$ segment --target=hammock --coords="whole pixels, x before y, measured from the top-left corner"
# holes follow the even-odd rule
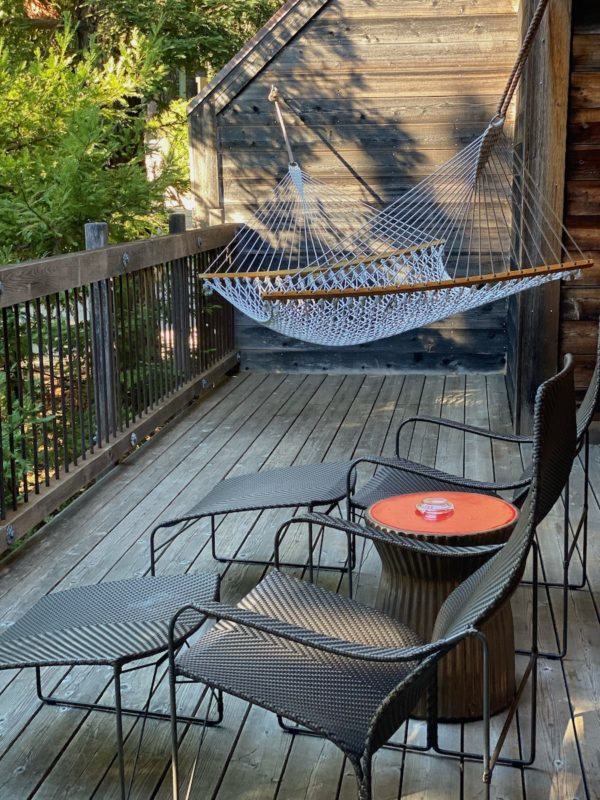
[[[395,335],[568,275],[593,264],[585,259],[544,197],[536,189],[535,182],[503,130],[506,114],[547,1],[540,0],[495,116],[484,132],[462,151],[379,213],[365,203],[352,201],[303,172],[294,159],[275,90],[271,94],[290,158],[287,175],[202,276],[209,285],[250,317],[283,334],[321,345],[353,345]]]

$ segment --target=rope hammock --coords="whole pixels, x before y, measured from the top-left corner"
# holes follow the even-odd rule
[[[241,226],[233,240],[210,265],[203,277],[213,289],[250,317],[283,334],[317,344],[354,345],[395,335],[574,273],[594,263],[585,258],[546,199],[537,191],[534,179],[504,132],[506,115],[548,0],[539,1],[495,115],[483,133],[464,149],[382,211],[350,199],[303,172],[294,159],[275,88],[270,92],[290,160],[287,173],[269,199],[258,208],[249,224]]]

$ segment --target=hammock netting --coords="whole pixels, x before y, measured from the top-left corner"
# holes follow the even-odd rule
[[[567,275],[586,263],[574,242],[568,242],[569,250],[579,253],[577,262],[562,241],[566,233],[503,131],[503,118],[491,122],[485,132],[449,161],[379,213],[364,203],[349,200],[292,164],[271,195],[210,266],[205,276],[211,287],[252,318],[285,335],[320,345],[354,345],[402,333]]]

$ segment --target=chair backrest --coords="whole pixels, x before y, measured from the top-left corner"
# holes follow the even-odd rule
[[[519,521],[504,548],[452,592],[441,607],[435,623],[432,640],[447,639],[472,626],[478,627],[511,595],[521,579],[536,526],[544,517],[559,498],[569,476],[577,446],[574,378],[572,357],[567,355],[562,371],[542,384],[536,392],[531,466],[532,478],[529,492],[521,510]]]
[[[576,419],[578,440],[580,441],[586,432],[592,420],[597,407],[600,393],[600,329],[599,331],[597,345],[596,361],[594,370],[589,384],[583,399],[577,411]]]
[[[583,437],[587,430],[592,420],[597,407],[600,394],[600,329],[597,344],[597,354],[594,372],[583,399],[576,412],[576,428],[578,445],[580,445]],[[512,500],[515,505],[519,506],[523,503],[528,491],[528,486],[515,489]],[[526,480],[530,482],[532,473],[532,465],[529,464],[518,480]],[[543,506],[540,512],[539,521],[541,521],[550,510],[553,504],[546,508],[545,513],[543,513]]]

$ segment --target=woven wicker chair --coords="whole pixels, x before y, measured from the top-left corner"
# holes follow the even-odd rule
[[[346,498],[348,519],[353,519],[377,500],[397,494],[416,492],[470,491],[494,495],[501,491],[514,490],[512,500],[518,507],[522,504],[530,483],[530,469],[525,470],[514,482],[482,482],[447,473],[403,458],[400,454],[401,431],[409,424],[424,423],[451,428],[493,440],[527,444],[531,442],[531,437],[497,433],[490,430],[436,417],[418,416],[403,421],[396,432],[396,456],[388,459],[376,456],[352,461],[294,466],[239,476],[219,482],[204,498],[180,516],[161,522],[151,533],[151,572],[155,575],[157,558],[187,526],[204,518],[209,518],[212,556],[222,563],[271,564],[270,560],[244,559],[219,555],[217,551],[215,519],[218,515],[275,508],[304,508],[310,512],[324,507],[327,513]],[[587,559],[587,518],[589,479],[589,426],[600,395],[600,336],[596,368],[582,404],[577,413],[578,449],[584,449],[585,484],[583,509],[572,541],[569,536],[569,519],[565,519],[565,553],[564,580],[557,585],[563,587],[563,627],[566,631],[568,616],[567,588],[580,588],[585,584]],[[579,584],[569,584],[569,568],[579,538],[582,544],[583,576]],[[357,467],[366,462],[377,467],[376,474],[355,492]],[[355,559],[354,536],[348,538],[348,558],[350,590]],[[308,553],[311,574],[314,542],[311,528]],[[178,526],[178,530],[162,541],[162,532]],[[566,653],[566,636],[563,635],[563,644],[557,656]],[[286,563],[281,566],[302,567],[306,565]],[[338,569],[320,563],[319,569]],[[568,516],[568,495],[566,505]]]
[[[423,691],[428,690],[429,704],[428,745],[436,746],[436,666],[438,659],[466,637],[476,636],[481,640],[484,666],[484,719],[483,766],[488,798],[491,775],[509,725],[505,727],[494,753],[490,755],[489,684],[489,656],[482,624],[511,596],[521,578],[542,507],[556,501],[568,477],[575,451],[575,411],[572,362],[569,357],[564,370],[541,386],[536,397],[532,451],[532,483],[518,523],[506,545],[449,595],[438,615],[431,642],[424,644],[408,626],[355,601],[273,571],[234,608],[216,603],[186,605],[179,613],[196,612],[219,622],[185,653],[176,655],[175,640],[169,652],[172,713],[173,779],[174,798],[179,798],[178,739],[176,708],[176,686],[178,676],[239,696],[334,742],[354,766],[361,800],[371,800],[371,758],[409,716]],[[383,535],[354,523],[316,515],[320,521],[352,534],[372,538]],[[527,674],[535,671],[535,651]],[[176,629],[178,615],[171,622]]]
[[[468,491],[495,495],[499,492],[513,489],[512,503],[521,507],[531,478],[530,466],[513,482],[485,482],[446,473],[399,457],[399,445],[402,431],[406,425],[426,424],[454,429],[490,439],[523,444],[531,443],[532,437],[497,433],[450,420],[422,415],[408,418],[401,423],[396,434],[396,458],[366,457],[355,460],[348,473],[347,498],[347,519],[356,519],[372,504],[381,499],[395,495],[416,492],[442,493],[448,491]],[[599,332],[595,368],[584,397],[576,413],[577,453],[583,452],[584,484],[582,510],[571,536],[569,480],[565,484],[564,501],[562,581],[540,580],[539,585],[548,588],[562,588],[562,630],[559,637],[557,650],[539,653],[540,657],[551,659],[561,659],[566,655],[568,642],[569,591],[584,588],[587,578],[589,466],[589,429],[600,398],[600,336]],[[365,463],[376,466],[376,473],[355,492],[358,467]],[[581,545],[582,574],[578,582],[570,582],[571,565],[579,541]],[[542,519],[550,510],[553,504],[545,510]]]
[[[576,418],[577,434],[577,452],[583,456],[583,495],[581,509],[577,522],[573,524],[570,519],[570,481],[568,481],[565,490],[565,509],[563,543],[563,575],[561,581],[540,581],[540,586],[549,587],[562,588],[562,630],[556,652],[543,652],[542,656],[552,659],[561,659],[567,654],[568,634],[569,590],[578,590],[586,588],[587,578],[589,497],[590,481],[590,426],[599,404],[600,396],[600,331],[599,331],[595,366],[590,383],[578,409]],[[570,567],[578,545],[580,543],[581,575],[578,581],[573,581],[570,577]],[[571,536],[571,526],[574,530]]]
[[[142,709],[123,708],[121,698],[121,675],[141,667],[127,665],[137,660],[157,655],[149,700],[152,693],[159,663],[164,663],[170,635],[171,647],[177,648],[203,621],[197,614],[180,616],[176,628],[169,625],[174,613],[186,602],[203,603],[217,598],[219,593],[219,577],[214,575],[198,574],[175,576],[146,577],[81,586],[49,594],[42,598],[15,623],[0,635],[0,669],[35,668],[37,696],[47,704],[115,713],[120,790],[123,800],[127,797],[122,716],[130,715],[154,719],[170,719],[170,715],[149,710],[148,705]],[[113,670],[115,706],[81,702],[45,695],[42,690],[42,666],[109,665]],[[222,699],[218,696],[218,718],[207,720],[184,718],[190,723],[214,725],[222,720]]]
[[[326,462],[319,464],[301,465],[243,475],[221,481],[201,500],[180,516],[162,522],[153,529],[150,540],[151,573],[155,575],[157,559],[176,537],[190,525],[204,518],[210,518],[210,537],[213,558],[222,563],[238,563],[258,565],[272,564],[272,560],[250,559],[219,555],[216,546],[216,530],[215,520],[218,515],[279,508],[304,508],[309,511],[323,507],[329,511],[346,498],[348,477],[351,462]],[[178,531],[161,540],[161,532],[179,526]],[[351,546],[348,556],[348,564],[351,570],[354,565],[354,550]],[[341,569],[337,566],[321,565],[321,569],[332,569],[344,572],[348,567]],[[301,568],[305,565],[287,562],[285,566]]]

